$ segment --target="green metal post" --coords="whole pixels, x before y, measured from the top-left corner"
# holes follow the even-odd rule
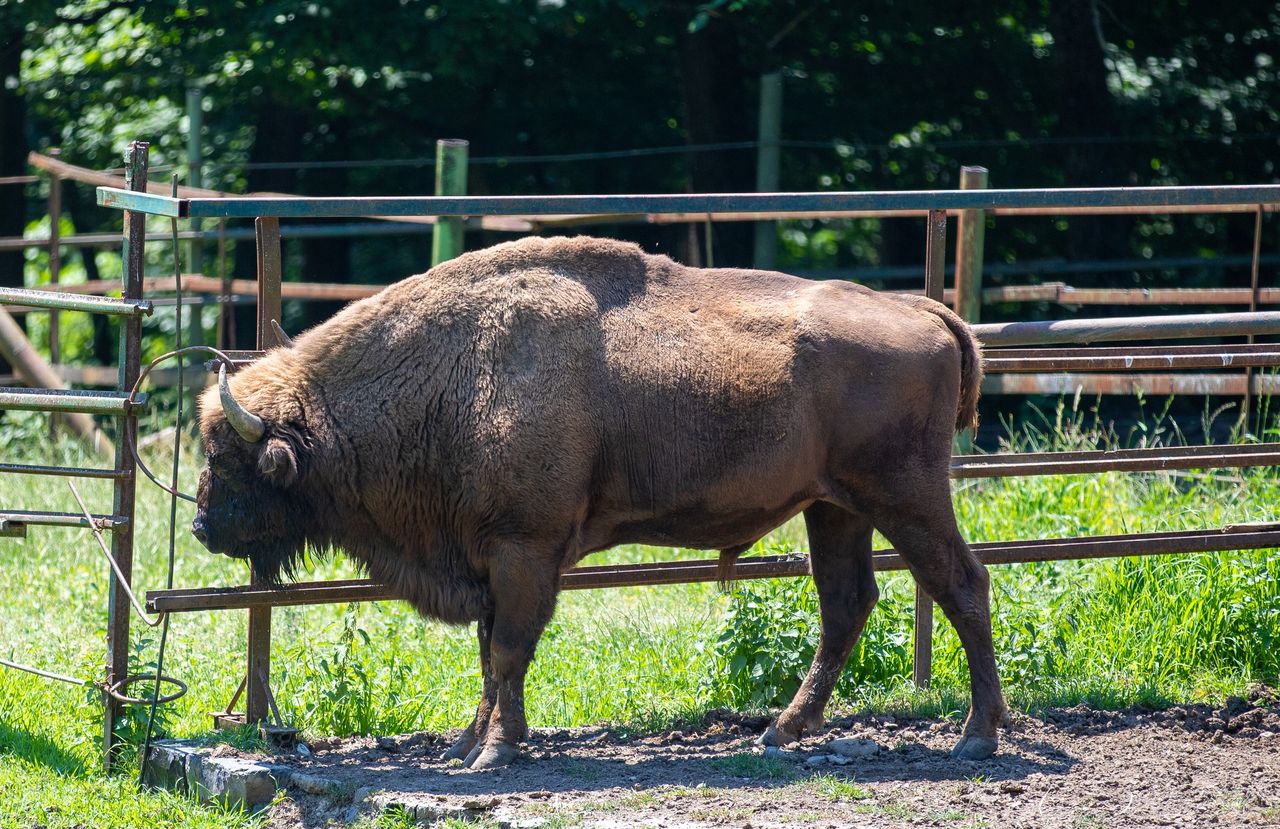
[[[439,139],[437,143],[435,187],[435,195],[466,196],[467,188],[467,170],[469,142],[461,139]],[[464,217],[438,217],[434,229],[432,251],[432,266],[453,258],[464,252]]]
[[[187,149],[188,177],[188,185],[194,188],[202,187],[202,170],[203,160],[202,143],[203,121],[203,86],[195,81],[188,83],[186,91],[186,105],[188,120]],[[193,238],[190,245],[188,260],[189,273],[202,273],[203,260],[202,239]],[[190,226],[195,231],[201,231],[201,220],[193,219]]]
[[[188,118],[187,152],[188,172],[188,185],[194,188],[202,187],[203,149],[202,145],[203,123],[203,85],[197,81],[192,81],[187,84],[186,97],[186,106]],[[183,329],[186,335],[187,345],[202,345],[205,341],[203,326],[203,311],[206,298],[202,295],[199,300],[185,303],[186,318],[183,322]],[[189,242],[186,272],[203,275],[203,239],[197,236]],[[189,227],[198,233],[203,229],[201,219],[192,219]],[[202,390],[199,384],[192,384],[191,391],[193,401],[197,399]]]
[[[780,180],[780,151],[783,83],[781,71],[774,71],[761,76],[758,127],[758,139],[756,185],[756,192],[778,192]],[[755,223],[754,238],[753,266],[760,269],[774,269],[776,261],[777,234],[776,221],[759,221]]]

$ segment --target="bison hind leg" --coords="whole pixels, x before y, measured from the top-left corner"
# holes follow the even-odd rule
[[[816,502],[803,512],[809,537],[811,572],[818,594],[821,617],[821,633],[819,643],[807,675],[792,701],[760,739],[764,745],[784,745],[822,727],[825,709],[856,642],[878,598],[872,562],[872,526],[864,516],[827,502]]]

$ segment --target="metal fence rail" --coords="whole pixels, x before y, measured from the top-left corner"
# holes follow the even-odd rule
[[[688,195],[359,198],[180,198],[107,186],[98,189],[98,204],[127,210],[126,298],[141,301],[144,214],[177,218],[254,218],[259,278],[252,284],[258,311],[258,350],[233,354],[240,365],[277,343],[270,322],[278,320],[283,295],[280,218],[348,217],[521,216],[561,217],[571,223],[591,214],[679,217],[733,216],[740,219],[783,213],[828,215],[862,210],[926,216],[924,293],[942,300],[948,212],[960,211],[1011,213],[1235,211],[1263,214],[1280,202],[1280,185],[1213,187],[927,191],[888,193],[796,193]],[[986,356],[988,371],[1000,382],[1047,376],[1030,372],[1089,372],[1088,376],[1155,370],[1280,367],[1280,345],[1083,346],[1095,342],[1181,337],[1237,337],[1280,333],[1280,313],[1251,313],[1006,324],[976,327],[986,346],[1020,346],[990,349]],[[962,478],[1249,467],[1280,464],[1280,443],[1243,446],[1151,447],[1131,450],[959,456],[953,462],[953,477]],[[383,586],[364,581],[301,584],[276,590],[260,584],[231,588],[187,588],[148,594],[152,612],[247,608],[250,619],[245,711],[250,722],[267,719],[271,606],[392,598]],[[1218,529],[1092,537],[974,543],[972,548],[989,564],[1280,547],[1280,524],[1230,526]],[[567,589],[715,580],[716,561],[678,561],[643,565],[578,567],[563,576]],[[111,513],[129,521],[115,536],[131,543],[133,458],[123,454],[114,470],[75,470],[16,464],[0,465],[0,474],[90,474],[128,482],[129,498],[117,500]],[[738,562],[738,578],[797,576],[809,572],[806,558],[797,555],[749,557]],[[933,607],[922,594],[917,601],[915,681],[927,684]],[[118,649],[127,643],[127,614],[120,638],[121,592],[112,589],[110,673],[124,664]],[[874,554],[877,570],[901,569],[902,561],[889,549]],[[1250,309],[1256,309],[1262,294],[1255,280],[1259,255],[1255,249]],[[209,289],[246,291],[250,285],[220,281]],[[124,319],[134,333],[142,320],[135,314]],[[136,345],[126,363],[136,367]],[[1059,343],[1051,349],[1022,346]]]
[[[925,294],[943,301],[948,210],[1127,212],[1204,208],[1250,210],[1259,216],[1280,199],[1280,185],[1216,187],[935,191],[896,193],[827,193],[518,197],[455,197],[271,199],[175,199],[100,188],[98,203],[187,218],[254,217],[258,223],[259,261],[279,262],[279,218],[389,216],[564,215],[577,222],[581,214],[711,215],[774,215],[787,211],[918,211],[926,216]],[[974,326],[986,346],[1067,344],[1182,337],[1225,337],[1280,333],[1280,313],[1255,311],[1261,297],[1256,275],[1260,252],[1254,247],[1254,279],[1249,313],[1022,323]],[[1158,349],[994,349],[986,356],[998,382],[1072,378],[1068,375],[998,375],[1031,369],[1127,372],[1163,362],[1160,368],[1280,367],[1280,348],[1165,346]],[[1048,453],[1044,455],[959,458],[954,472],[960,477],[1177,469],[1263,465],[1280,461],[1275,444],[1240,449],[1216,447],[1156,448],[1115,453]],[[1272,528],[1247,533],[1218,531],[974,545],[989,562],[1007,562],[1270,546],[1280,543],[1280,531]],[[671,563],[629,568],[581,569],[565,575],[565,587],[665,583],[715,577],[708,564]],[[368,584],[296,587],[273,592],[254,585],[218,596],[242,595],[259,626],[273,604],[371,595],[379,589]],[[933,604],[917,593],[915,680],[928,684]],[[803,560],[742,562],[744,577],[805,573]],[[279,272],[259,271],[258,302],[280,303]],[[248,677],[260,675],[254,666],[265,664],[265,643],[251,634]],[[250,680],[247,718],[266,716],[260,696],[256,703]],[[155,595],[156,602],[173,601],[173,607],[198,599]],[[1104,386],[1117,384],[1110,375],[1091,375]],[[976,287],[957,287],[957,304]],[[239,360],[253,360],[255,353],[237,354]]]

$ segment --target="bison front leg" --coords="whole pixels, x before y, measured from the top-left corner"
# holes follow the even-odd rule
[[[478,718],[475,730],[478,740],[467,756],[463,766],[475,770],[505,766],[518,756],[520,743],[526,739],[528,732],[524,701],[524,681],[539,639],[553,612],[558,588],[558,570],[554,563],[533,562],[530,557],[519,556],[512,560],[496,560],[491,571],[490,589],[493,606],[493,622],[489,645],[490,671],[494,701],[485,726],[481,726]]]
[[[496,703],[496,685],[494,681],[491,667],[490,646],[493,624],[493,615],[489,612],[479,620],[477,627],[480,663],[482,671],[483,687],[481,699],[477,707],[475,718],[443,756],[444,760],[465,760],[476,746],[484,740],[493,709]]]

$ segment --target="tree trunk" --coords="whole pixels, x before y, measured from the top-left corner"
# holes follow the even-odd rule
[[[755,107],[748,105],[748,85],[739,38],[727,19],[714,19],[698,32],[691,33],[685,28],[696,10],[690,5],[679,8],[679,65],[680,85],[688,143],[692,146],[748,140],[754,136],[753,118]],[[690,187],[693,192],[751,192],[754,188],[754,154],[746,151],[711,151],[689,153]],[[751,266],[753,248],[753,226],[746,222],[720,223],[713,228],[713,252],[703,254],[703,260],[712,259],[717,266]],[[687,230],[671,240],[675,244],[687,244]]]
[[[1119,112],[1108,89],[1104,47],[1097,0],[1061,0],[1053,3],[1050,22],[1054,39],[1053,56],[1059,81],[1058,138],[1117,135],[1124,129],[1118,118]],[[1128,220],[1122,216],[1070,217],[1067,241],[1069,256],[1072,260],[1122,257],[1127,255]],[[1066,187],[1124,186],[1123,167],[1117,156],[1117,145],[1094,143],[1067,143],[1063,165]]]
[[[20,69],[24,27],[19,14],[10,11],[0,13],[0,126],[0,176],[14,176],[27,174],[26,110],[21,88],[16,82]],[[0,237],[20,237],[25,229],[25,185],[5,185],[0,193]],[[21,250],[9,253],[0,253],[0,286],[19,287],[23,285],[24,256]]]
[[[267,99],[259,99],[255,108],[256,124],[255,139],[250,151],[249,162],[295,162],[303,158],[303,137],[308,125],[305,115],[285,105]],[[298,172],[295,167],[263,169],[249,169],[247,176],[248,191],[298,192]],[[256,308],[248,305],[236,306],[234,317],[235,347],[241,349],[256,347]],[[250,239],[234,244],[233,277],[241,279],[257,279],[256,245]]]

